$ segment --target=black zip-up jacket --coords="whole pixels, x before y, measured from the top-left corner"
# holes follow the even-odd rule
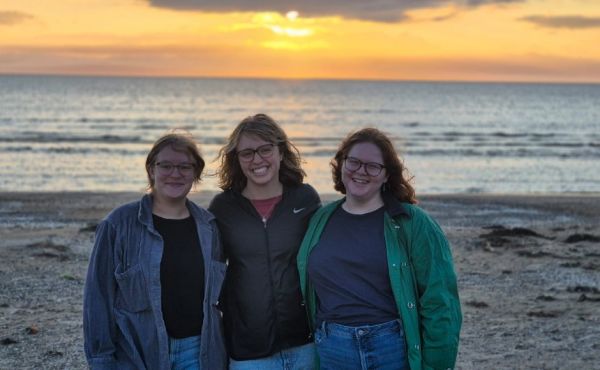
[[[311,216],[320,206],[319,196],[310,185],[304,184],[297,187],[284,188],[282,199],[276,206],[269,220],[265,224],[252,203],[239,192],[228,190],[214,197],[208,209],[216,216],[228,264],[228,269],[222,294],[221,305],[224,315],[225,335],[229,356],[236,360],[246,360],[266,357],[280,350],[305,344],[312,340],[302,299],[296,262],[296,256]]]

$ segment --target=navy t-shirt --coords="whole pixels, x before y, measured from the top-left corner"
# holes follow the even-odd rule
[[[200,335],[203,321],[204,278],[204,261],[195,222],[192,216],[185,219],[165,219],[153,214],[153,220],[155,228],[162,236],[164,245],[160,274],[161,288],[161,297],[163,317],[168,335],[175,338],[183,338]]]
[[[316,317],[318,326],[323,320],[351,326],[382,323],[399,318],[389,279],[384,233],[384,206],[370,213],[358,215],[350,214],[340,206],[332,215],[321,236],[320,240],[311,252],[308,262],[308,273],[317,295],[317,308]]]

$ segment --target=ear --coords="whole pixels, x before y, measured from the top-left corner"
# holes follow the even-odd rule
[[[148,173],[150,174],[150,178],[153,180],[155,180],[155,170],[154,166],[148,166]]]

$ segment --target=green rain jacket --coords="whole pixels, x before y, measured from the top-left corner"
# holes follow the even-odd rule
[[[456,361],[462,317],[455,273],[449,244],[438,224],[417,206],[399,201],[386,194],[384,200],[386,210],[384,218],[384,231],[390,280],[394,297],[406,336],[408,361],[411,370],[453,369]],[[317,243],[332,213],[344,202],[343,198],[322,208],[313,215],[298,254],[297,260],[301,285],[311,326],[314,330],[316,307],[316,297],[314,289],[308,278],[307,265],[309,254]]]

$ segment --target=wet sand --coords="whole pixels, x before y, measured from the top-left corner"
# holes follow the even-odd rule
[[[464,318],[457,369],[600,369],[600,194],[562,196],[442,195],[421,197],[421,206],[439,222],[451,242],[457,271]],[[129,193],[0,193],[0,369],[86,369],[82,342],[81,303],[88,258],[93,241],[93,231],[98,221],[114,207],[139,198],[141,194]],[[206,207],[213,194],[197,192],[191,198]],[[337,195],[328,195],[325,200],[337,199]]]

